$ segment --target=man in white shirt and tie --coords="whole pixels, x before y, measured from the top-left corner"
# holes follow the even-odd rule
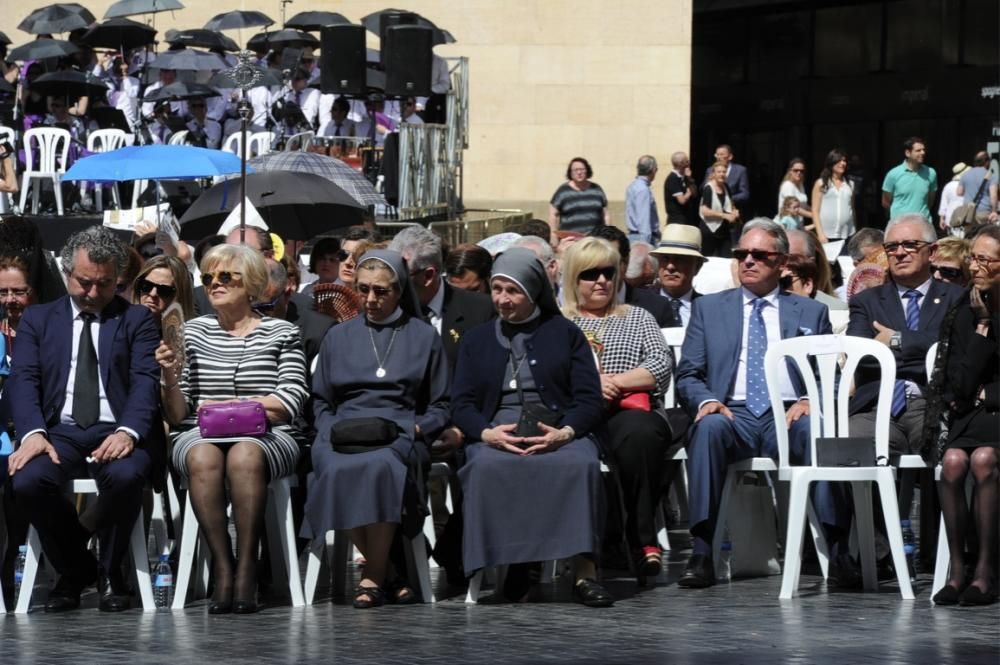
[[[285,94],[285,102],[296,104],[301,110],[308,124],[312,127],[316,127],[318,122],[320,92],[316,89],[307,87],[310,75],[306,69],[300,68],[294,72],[290,85],[290,89]]]

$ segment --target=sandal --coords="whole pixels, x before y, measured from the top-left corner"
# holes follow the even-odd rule
[[[385,595],[383,589],[378,586],[364,586],[359,584],[356,588],[353,602],[353,606],[358,609],[368,609],[381,606],[385,603]]]
[[[387,602],[391,604],[408,605],[417,603],[419,599],[413,588],[412,588],[401,578],[397,578],[385,584],[385,591],[387,594]]]

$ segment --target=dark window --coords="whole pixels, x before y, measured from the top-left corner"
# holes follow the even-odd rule
[[[725,21],[696,21],[698,26],[693,35],[692,57],[693,67],[693,84],[709,86],[722,85],[745,82],[746,26],[744,22],[724,20]]]
[[[888,34],[886,60],[887,69],[897,71],[919,71],[929,68],[938,68],[942,65],[958,64],[959,0],[902,0],[887,3],[888,21]]]
[[[963,64],[979,66],[1000,66],[1000,47],[998,43],[1000,39],[1000,4],[995,0],[966,0],[964,7],[964,16],[963,27],[965,32]]]
[[[845,7],[836,7],[817,10],[815,34],[815,75],[820,76],[838,76],[866,74],[881,69],[881,29],[882,17],[880,5],[857,5]]]
[[[808,74],[809,49],[810,37],[808,12],[776,14],[753,17],[751,24],[749,81],[786,81],[800,79]]]

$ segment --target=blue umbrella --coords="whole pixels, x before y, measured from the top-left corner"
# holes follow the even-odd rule
[[[150,145],[125,147],[112,151],[78,159],[63,176],[62,180],[100,182],[121,182],[135,180],[183,180],[232,174],[240,172],[240,157],[228,152],[185,145],[173,145],[154,144]]]

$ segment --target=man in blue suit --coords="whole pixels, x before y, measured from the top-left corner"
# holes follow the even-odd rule
[[[722,144],[717,147],[714,156],[716,162],[721,162],[727,164],[726,183],[734,204],[740,211],[745,220],[748,216],[747,208],[750,198],[748,176],[746,167],[732,161],[734,157],[730,145]],[[713,168],[709,165],[703,180],[703,184],[708,181]]]
[[[683,587],[700,588],[715,584],[712,541],[728,464],[755,456],[777,457],[777,446],[763,362],[767,346],[786,338],[831,332],[827,307],[815,301],[779,290],[779,279],[788,254],[788,239],[783,227],[769,220],[759,219],[747,223],[733,256],[739,261],[740,288],[704,296],[694,301],[677,375],[677,394],[694,421],[689,437],[689,515],[694,551],[678,584]],[[790,450],[793,462],[804,460],[808,448],[810,407],[801,377],[786,370],[779,388],[787,407],[785,420],[790,430]],[[827,512],[816,506],[822,517]]]
[[[38,533],[45,555],[61,575],[44,608],[55,613],[78,607],[82,590],[98,579],[101,611],[120,611],[128,608],[128,592],[121,575],[121,565],[141,503],[151,458],[140,446],[159,417],[157,397],[159,371],[153,355],[160,337],[147,310],[115,295],[117,278],[127,261],[126,249],[110,230],[96,225],[69,238],[60,260],[67,277],[68,295],[53,302],[27,308],[18,329],[18,348],[9,384],[15,427],[21,444],[8,463],[16,502]],[[83,526],[65,492],[65,483],[72,478],[94,477],[100,491],[93,519]],[[99,566],[85,545],[92,531],[98,535],[100,547]]]

